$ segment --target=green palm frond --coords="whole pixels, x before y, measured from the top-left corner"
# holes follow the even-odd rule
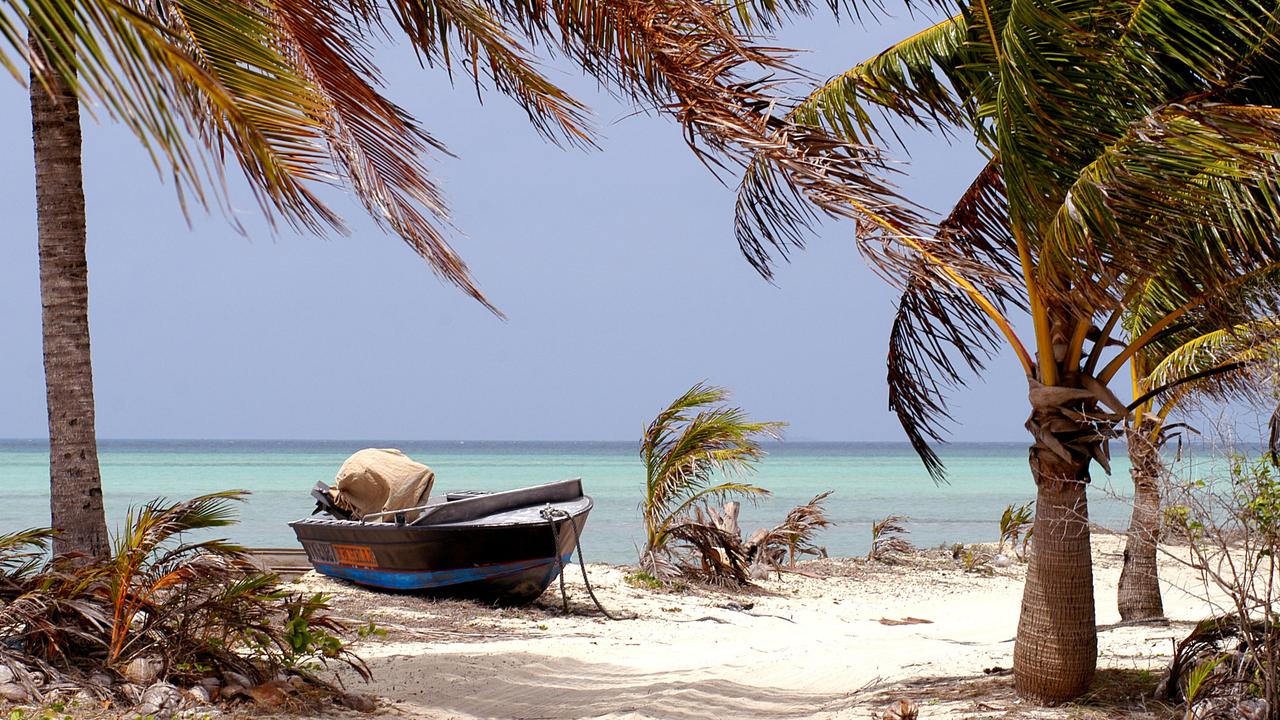
[[[1258,392],[1260,375],[1269,372],[1280,354],[1280,323],[1274,317],[1265,317],[1234,326],[1204,332],[1186,341],[1161,356],[1152,357],[1151,368],[1140,381],[1145,392],[1163,401],[1162,415],[1194,398],[1223,399],[1254,396]]]
[[[1276,190],[1276,173],[1280,168],[1280,109],[1209,104],[1171,105],[1149,114],[1083,170],[1067,192],[1044,236],[1046,261],[1061,266],[1083,265],[1096,273],[1107,264],[1120,264],[1134,273],[1181,280],[1186,297],[1280,260],[1280,246],[1274,232],[1280,211],[1272,200]],[[1153,222],[1153,207],[1158,207],[1159,222]],[[1094,304],[1106,301],[1089,297]],[[1112,293],[1124,288],[1112,285]]]
[[[249,493],[243,490],[230,490],[211,493],[178,502],[171,502],[160,498],[128,511],[124,525],[113,542],[113,555],[118,562],[138,563],[155,553],[167,544],[188,532],[227,527],[236,523],[238,514],[234,504],[245,501]],[[211,549],[218,549],[204,542]],[[229,550],[237,546],[228,545]]]
[[[969,25],[963,16],[956,15],[925,29],[823,84],[785,113],[784,122],[804,128],[817,128],[862,149],[883,138],[884,131],[872,116],[873,112],[925,127],[980,127],[978,115],[981,104],[976,85],[981,80],[963,72],[965,67],[981,58],[981,46],[969,41]],[[735,234],[742,252],[757,271],[769,278],[774,254],[785,260],[792,249],[803,249],[805,235],[822,216],[814,211],[812,193],[796,185],[788,175],[781,173],[766,155],[758,154],[747,165],[739,185],[735,216]],[[891,185],[870,175],[861,182],[863,192],[846,207],[833,210],[828,204],[816,203],[827,214],[856,219],[866,247],[871,238],[928,234],[932,230],[912,206],[898,198]],[[883,162],[863,149],[869,170],[879,170]]]
[[[752,499],[770,496],[772,492],[762,487],[740,482],[724,482],[713,486],[697,489],[689,488],[682,497],[685,498],[679,504],[663,513],[654,533],[654,546],[659,547],[665,544],[667,537],[672,526],[680,522],[697,506],[707,503],[721,503],[738,498],[745,497]]]
[[[228,144],[267,207],[308,228],[339,222],[304,185],[321,177],[326,154],[316,119],[318,95],[280,51],[279,32],[272,19],[236,0],[180,0],[162,5],[163,15],[148,15],[131,5],[115,0],[69,3],[46,0],[9,1],[9,12],[21,24],[4,33],[10,42],[29,34],[37,52],[33,55],[24,45],[11,44],[10,52],[27,60],[38,83],[45,73],[60,73],[83,99],[100,106],[129,127],[143,142],[160,169],[175,178],[181,191],[192,191],[201,202],[207,202],[207,191],[220,189],[219,156],[203,153],[200,144]]]
[[[1133,4],[1124,26],[1124,45],[1142,66],[1173,84],[1183,84],[1190,77],[1206,78],[1212,86],[1228,87],[1254,72],[1258,63],[1274,62],[1280,52],[1276,31],[1280,24],[1274,5],[1256,0],[1144,0]]]
[[[0,535],[0,580],[10,580],[26,578],[43,564],[54,534],[53,530],[46,528],[38,528],[12,532]]]
[[[1226,363],[1248,363],[1262,359],[1275,352],[1277,348],[1273,345],[1275,338],[1280,337],[1280,324],[1274,318],[1265,318],[1253,322],[1207,332],[1183,344],[1159,360],[1148,374],[1145,383],[1151,387],[1158,387]]]
[[[964,88],[964,76],[959,70],[966,61],[968,25],[964,15],[955,15],[916,33],[830,80],[812,92],[789,112],[788,117],[802,125],[828,128],[852,142],[870,143],[882,140],[885,133],[873,121],[872,112],[883,113],[922,127],[973,126],[976,110],[967,104],[956,88]]]
[[[717,475],[740,477],[750,472],[765,453],[761,445],[762,439],[779,437],[784,423],[751,421],[740,408],[722,406],[730,396],[725,389],[698,382],[659,414],[647,428],[641,446],[641,456],[646,469],[645,496],[640,507],[646,528],[646,553],[660,550],[672,526],[685,517],[694,506],[710,500],[722,500],[739,496],[759,496],[769,494],[765,489],[735,480],[712,484]]]

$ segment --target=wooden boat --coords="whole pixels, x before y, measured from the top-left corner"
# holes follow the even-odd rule
[[[590,497],[583,494],[580,478],[502,492],[488,493],[462,493],[430,498],[427,505],[366,516],[364,521],[317,516],[290,523],[314,568],[323,574],[382,589],[420,592],[441,596],[470,597],[500,604],[519,604],[534,601],[558,575],[561,565],[568,565],[593,503]],[[323,483],[312,493],[324,505]]]

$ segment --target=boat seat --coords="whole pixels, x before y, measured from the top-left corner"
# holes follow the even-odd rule
[[[500,512],[525,507],[572,501],[583,496],[580,477],[536,486],[501,492],[475,495],[427,507],[411,525],[427,525],[463,522],[477,519]]]

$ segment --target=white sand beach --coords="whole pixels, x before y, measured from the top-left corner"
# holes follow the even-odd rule
[[[986,574],[968,571],[942,553],[892,566],[852,558],[811,561],[746,593],[698,589],[672,593],[638,588],[624,581],[628,568],[589,564],[590,577],[604,606],[635,618],[616,622],[604,620],[590,603],[577,567],[570,568],[567,585],[573,614],[562,615],[555,586],[531,608],[491,609],[460,601],[441,601],[371,592],[310,573],[298,581],[302,587],[331,594],[336,613],[361,623],[373,622],[387,631],[355,644],[375,675],[366,687],[354,676],[345,678],[350,688],[379,696],[379,715],[428,718],[877,718],[888,704],[903,697],[919,704],[921,718],[1065,718],[1162,717],[1141,710],[1148,701],[1128,700],[1123,714],[1115,705],[1133,677],[1147,684],[1163,670],[1175,640],[1209,612],[1190,570],[1166,557],[1161,568],[1169,625],[1119,626],[1115,603],[1123,537],[1094,535],[1101,680],[1097,694],[1064,709],[1024,708],[1013,695],[1010,668],[1025,565],[1018,563]]]

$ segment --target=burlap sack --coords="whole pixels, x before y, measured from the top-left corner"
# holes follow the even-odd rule
[[[414,507],[426,504],[434,479],[434,473],[430,468],[411,459],[398,449],[364,449],[350,456],[339,469],[331,492],[335,505],[352,512],[354,519],[360,519],[370,513]],[[385,516],[377,520],[394,521],[394,516]],[[419,513],[411,513],[407,519],[412,520]]]

